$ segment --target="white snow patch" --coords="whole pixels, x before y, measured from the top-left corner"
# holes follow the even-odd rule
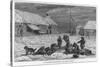
[[[21,61],[32,61],[32,59],[27,56],[22,56],[15,59],[16,62]]]

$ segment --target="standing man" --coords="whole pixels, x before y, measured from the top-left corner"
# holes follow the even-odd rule
[[[23,29],[21,27],[20,32],[21,38],[23,35]]]
[[[73,46],[74,47],[73,50],[74,54],[79,54],[79,50],[80,50],[78,45],[76,44],[78,43],[74,43]]]
[[[52,28],[50,24],[48,27],[48,33],[51,34],[52,32]]]
[[[57,40],[58,46],[60,48],[61,48],[62,42],[61,36],[59,36]]]
[[[84,49],[85,45],[85,41],[84,37],[81,37],[81,40],[77,42],[80,43],[80,48],[83,49]]]
[[[64,35],[63,38],[66,43],[65,49],[66,53],[70,53],[69,47],[70,49],[70,43],[69,36],[68,35]]]

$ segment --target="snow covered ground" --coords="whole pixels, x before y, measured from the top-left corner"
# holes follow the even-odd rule
[[[55,60],[62,59],[67,59],[72,58],[72,55],[66,55],[60,52],[57,52],[53,54],[50,56],[43,55],[45,56],[39,55],[31,55],[25,56],[25,52],[24,47],[26,45],[29,47],[34,48],[38,48],[42,46],[46,46],[45,47],[49,46],[53,43],[57,43],[57,40],[58,36],[64,37],[62,36],[65,34],[54,34],[50,35],[36,35],[24,37],[17,37],[15,38],[14,49],[14,56],[15,62],[22,61],[28,61],[43,60],[50,60],[54,59],[52,60],[57,59]],[[86,44],[85,44],[88,49],[92,50],[93,54],[96,54],[96,38],[85,38],[86,40]],[[70,39],[71,43],[76,42],[80,40],[80,36],[70,36]],[[80,58],[87,58],[85,57],[89,58],[86,56],[80,56]],[[65,44],[65,43],[63,40],[62,46],[66,45]],[[93,57],[95,57],[94,55]]]

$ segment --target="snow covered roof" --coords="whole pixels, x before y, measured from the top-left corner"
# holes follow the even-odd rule
[[[18,23],[23,23],[23,20],[21,16],[16,12],[15,13],[15,22]]]
[[[84,27],[84,29],[96,29],[96,21],[88,21]]]
[[[51,16],[48,16],[43,19],[49,24],[52,25],[57,25],[56,22],[53,21],[50,17]]]
[[[17,12],[23,19],[25,24],[26,23],[31,23],[37,25],[50,25],[48,24],[47,23],[42,16],[41,16],[37,14],[27,12],[18,10],[16,8],[15,12]]]

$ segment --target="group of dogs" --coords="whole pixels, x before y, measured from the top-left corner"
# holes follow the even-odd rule
[[[48,55],[48,56],[52,54],[58,50],[60,49],[64,49],[65,51],[62,53],[67,54],[75,54],[72,56],[77,58],[79,54],[80,56],[80,54],[83,55],[88,55],[92,54],[91,50],[83,48],[85,47],[85,42],[84,37],[81,37],[81,40],[76,43],[75,42],[72,44],[70,43],[69,36],[68,35],[64,35],[63,38],[63,40],[67,43],[65,44],[67,45],[62,48],[61,44],[62,46],[62,39],[60,35],[57,40],[57,44],[55,43],[51,44],[50,47],[41,46],[37,51],[37,48],[33,49],[35,48],[30,48],[27,46],[24,47],[25,51],[26,51],[26,55]],[[80,43],[80,46],[76,44],[79,43]]]
[[[50,55],[55,52],[58,48],[55,42],[53,45],[52,43],[50,47],[41,46],[37,51],[37,48],[33,49],[35,48],[30,48],[27,46],[24,47],[25,51],[26,51],[26,55],[30,55],[28,54],[35,55]]]

